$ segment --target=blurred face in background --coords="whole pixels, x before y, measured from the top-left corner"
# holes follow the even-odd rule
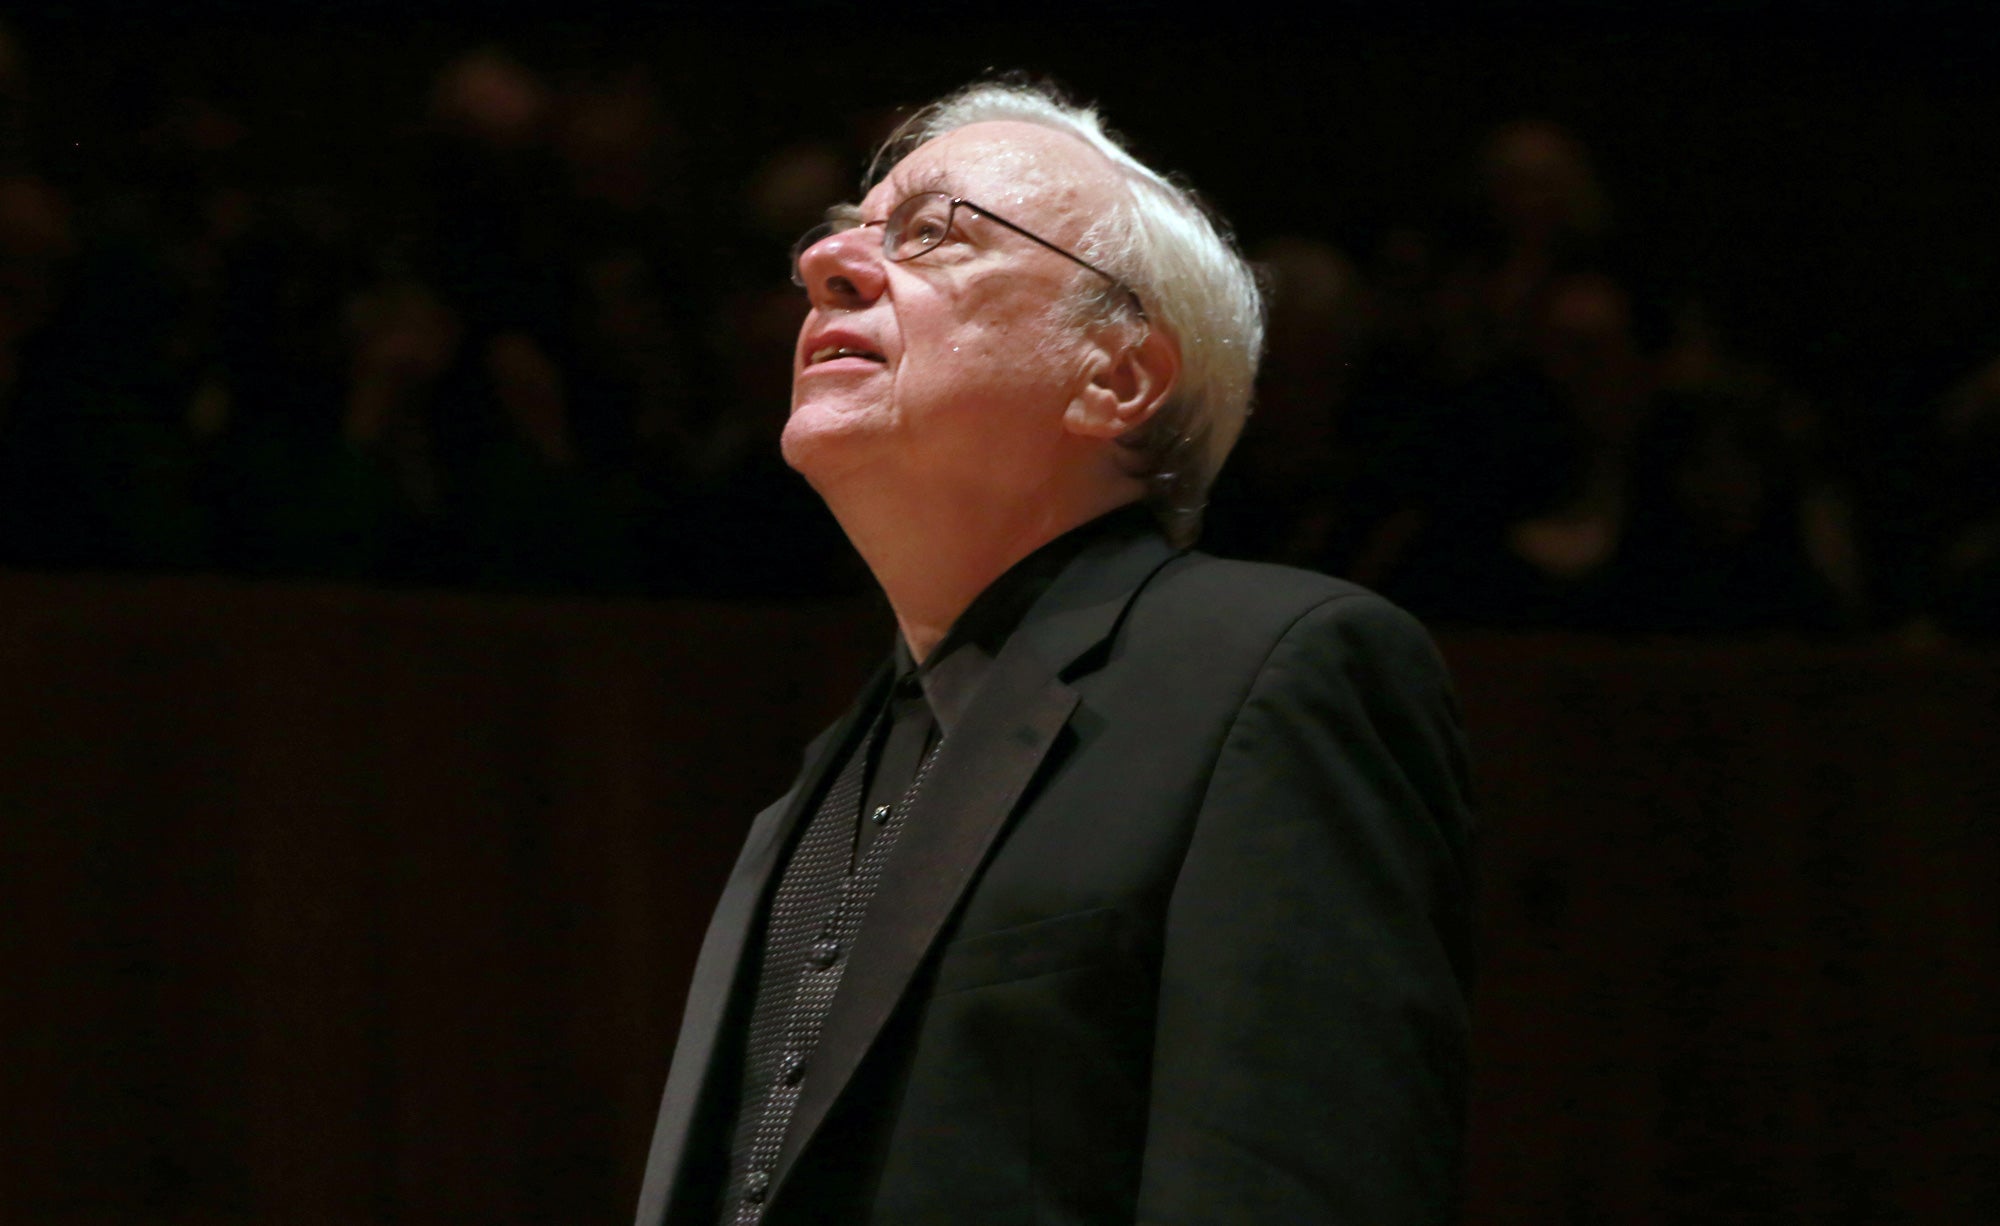
[[[0,345],[10,345],[43,323],[52,305],[58,268],[74,247],[68,204],[51,185],[37,177],[22,175],[0,178]]]
[[[1502,126],[1489,137],[1480,155],[1480,173],[1495,220],[1502,233],[1519,242],[1544,242],[1561,233],[1594,234],[1602,228],[1604,204],[1586,152],[1573,135],[1557,125],[1535,120],[1519,120]]]

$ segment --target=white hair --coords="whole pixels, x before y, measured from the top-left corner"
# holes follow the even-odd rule
[[[904,122],[875,155],[868,175],[872,182],[919,145],[970,124],[1007,120],[1032,123],[1072,135],[1102,153],[1119,172],[1124,197],[1088,228],[1078,253],[1137,292],[1148,325],[1164,332],[1179,350],[1181,366],[1176,386],[1150,420],[1120,441],[1135,457],[1135,474],[1146,481],[1148,503],[1171,539],[1185,546],[1198,535],[1209,487],[1245,425],[1264,337],[1264,307],[1255,276],[1224,224],[1193,191],[1137,160],[1106,127],[1094,108],[1072,103],[1051,86],[1010,81],[973,83],[924,107]],[[1093,277],[1080,277],[1075,293],[1059,307],[1082,321],[1131,319],[1130,298]]]

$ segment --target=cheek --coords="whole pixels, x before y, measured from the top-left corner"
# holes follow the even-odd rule
[[[1000,395],[1017,396],[1031,392],[1043,398],[1058,394],[1070,378],[1073,365],[1043,319],[1033,316],[1008,318],[996,312],[989,319],[918,339],[923,360],[914,372],[915,380],[950,387],[966,400],[988,400]]]
[[[891,393],[897,417],[907,423],[935,417],[953,421],[954,431],[961,439],[995,442],[1023,433],[1019,428],[1036,417],[1036,407],[1058,414],[1066,407],[1078,364],[1066,350],[1050,305],[1064,288],[1061,284],[1044,285],[1041,278],[988,275],[957,285],[913,286],[898,312],[902,351]]]
[[[955,327],[905,328],[902,358],[896,369],[895,387],[901,404],[915,411],[948,405],[954,402],[980,399],[1009,377],[1002,340],[990,329],[974,324],[961,324]]]
[[[1062,380],[1043,355],[1023,351],[1019,339],[994,329],[977,335],[961,335],[943,343],[922,362],[902,369],[893,389],[898,417],[907,422],[946,427],[951,437],[973,447],[994,447],[1031,431],[1023,430],[1038,416],[1036,409],[1057,409],[1064,401]]]

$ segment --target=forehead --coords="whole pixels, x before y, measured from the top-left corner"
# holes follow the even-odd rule
[[[1115,183],[1113,166],[1102,154],[1075,136],[1040,125],[1016,121],[994,121],[967,125],[925,143],[910,153],[868,195],[868,211],[875,215],[914,193],[932,190],[948,191],[1001,211],[1043,212],[1053,216],[1106,206]]]

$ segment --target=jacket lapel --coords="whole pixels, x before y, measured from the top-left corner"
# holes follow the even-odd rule
[[[1109,637],[1140,585],[1176,552],[1150,530],[1136,537],[1115,536],[1090,546],[1070,564],[1036,603],[1007,642],[957,728],[944,739],[930,773],[913,801],[831,1008],[777,1162],[772,1201],[782,1194],[786,1177],[846,1086],[975,879],[1030,781],[1046,758],[1078,702],[1076,693],[1062,680],[1065,669]]]
[[[805,765],[792,792],[754,824],[717,904],[696,963],[650,1149],[636,1220],[639,1226],[661,1224],[685,1163],[690,1132],[701,1103],[713,1090],[714,1057],[730,1005],[738,990],[749,942],[793,834],[822,794],[830,771],[846,761],[852,745],[893,674],[886,665],[873,676],[855,705],[805,753]]]

